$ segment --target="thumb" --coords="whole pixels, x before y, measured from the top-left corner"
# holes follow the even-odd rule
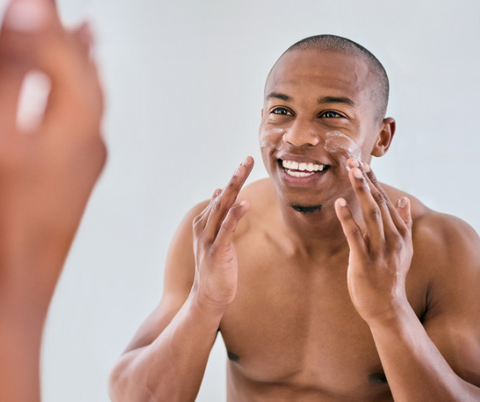
[[[28,70],[32,68],[35,47],[34,43],[35,36],[45,28],[56,14],[54,4],[51,0],[11,0],[7,7],[0,33],[0,120],[4,129],[3,132],[14,132],[16,120],[19,94],[23,81]]]

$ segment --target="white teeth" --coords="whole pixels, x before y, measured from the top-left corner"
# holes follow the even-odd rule
[[[325,166],[326,165],[321,165],[310,163],[303,163],[305,162],[300,163],[293,161],[286,160],[282,160],[282,165],[285,169],[290,170],[298,170],[311,173],[312,172],[323,171]],[[297,176],[295,177],[299,177],[301,176]]]
[[[314,174],[314,172],[296,172],[289,170],[286,171],[288,175],[296,177],[305,177],[310,176]]]
[[[290,169],[292,164],[292,162],[290,161],[283,160],[282,162],[282,166],[285,168]]]

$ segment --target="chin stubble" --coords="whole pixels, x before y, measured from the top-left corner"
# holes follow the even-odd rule
[[[322,206],[322,205],[309,206],[295,205],[292,204],[291,206],[294,210],[303,214],[309,214],[317,212],[321,210]]]

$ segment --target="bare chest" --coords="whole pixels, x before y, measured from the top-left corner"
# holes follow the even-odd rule
[[[368,326],[357,313],[350,300],[346,278],[348,254],[336,256],[331,262],[320,262],[286,255],[263,248],[250,248],[249,252],[243,255],[239,252],[239,279],[237,296],[222,320],[221,331],[230,359],[229,375],[234,383],[239,380],[245,389],[263,384],[264,388],[277,388],[280,384],[284,389],[313,392],[318,398],[321,394],[338,396],[338,401],[363,394],[368,401],[376,395],[381,395],[391,398],[383,373],[381,362]]]

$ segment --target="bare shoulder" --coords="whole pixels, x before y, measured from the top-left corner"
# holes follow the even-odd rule
[[[419,283],[424,284],[426,291],[424,295],[425,307],[421,319],[427,333],[452,368],[460,377],[474,385],[480,386],[480,321],[477,316],[480,309],[480,294],[477,287],[480,282],[480,239],[474,229],[464,221],[451,215],[439,213],[428,208],[415,198],[396,189],[385,186],[393,202],[400,196],[405,195],[410,197],[412,206],[414,255],[407,282],[412,290],[418,287]]]
[[[240,193],[237,201],[241,202],[245,200],[250,203],[250,209],[243,219],[240,222],[237,229],[236,237],[246,234],[253,224],[258,228],[265,226],[271,225],[275,219],[277,210],[278,202],[276,191],[272,181],[270,178],[264,178],[251,183],[244,187]]]
[[[470,259],[472,263],[467,265],[479,265],[480,261],[480,240],[474,229],[467,223],[461,219],[451,215],[441,213],[433,210],[425,206],[421,201],[409,194],[388,185],[381,184],[394,204],[400,197],[405,196],[409,198],[411,203],[413,226],[413,237],[415,252],[427,256],[433,261],[438,261],[443,263],[441,265],[456,263]]]

